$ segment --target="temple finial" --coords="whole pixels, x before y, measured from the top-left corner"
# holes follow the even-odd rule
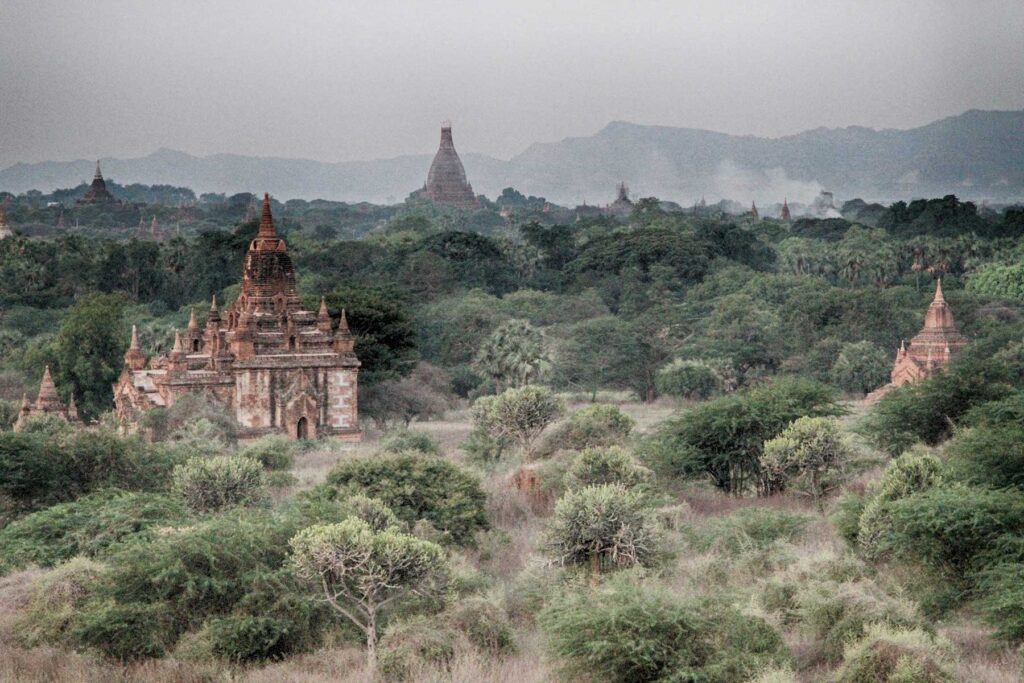
[[[198,323],[195,314],[195,310],[193,307],[190,312],[190,318],[188,324],[188,328],[191,332],[198,329]]]
[[[274,226],[269,195],[269,193],[265,193],[264,198],[259,229],[257,238],[276,238],[277,234]]]
[[[347,314],[345,308],[342,311],[338,329],[339,332],[344,333],[349,333],[349,327],[347,319]]]
[[[212,313],[218,311],[218,308],[216,294],[213,294],[212,296],[210,312]]]
[[[140,347],[137,330],[137,326],[133,324],[131,333],[130,348],[132,350],[139,350]]]
[[[939,302],[941,301],[944,302],[944,297],[942,289],[941,276],[937,280],[934,301]]]

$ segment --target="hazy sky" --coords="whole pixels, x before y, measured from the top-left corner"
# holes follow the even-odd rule
[[[226,152],[337,161],[433,152],[441,120],[452,119],[458,150],[508,158],[535,142],[592,134],[614,119],[773,137],[819,126],[911,127],[970,109],[1024,109],[1024,1],[755,1],[749,2],[540,1],[494,2],[347,2],[175,0],[91,1],[0,0],[0,168],[17,161],[140,156],[164,146],[199,154]]]

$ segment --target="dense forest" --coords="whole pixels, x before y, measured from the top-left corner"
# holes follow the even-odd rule
[[[168,349],[177,328],[236,296],[245,250],[257,230],[251,195],[201,195],[182,188],[110,185],[120,206],[70,208],[74,193],[0,195],[18,235],[0,241],[0,553],[1,678],[35,670],[102,680],[210,680],[226,674],[253,681],[297,680],[692,681],[1011,681],[1024,671],[1016,648],[1024,638],[1024,208],[983,209],[952,196],[883,206],[847,201],[840,218],[779,220],[639,198],[629,214],[564,209],[510,189],[475,212],[442,209],[415,197],[391,207],[294,200],[273,205],[311,311],[323,295],[333,318],[346,311],[360,359],[360,409],[367,438],[359,447],[269,439],[237,445],[230,416],[197,396],[152,416],[150,442],[115,430],[111,394],[134,323],[148,355]],[[969,345],[942,373],[866,405],[863,396],[888,382],[896,349],[918,331],[938,280]],[[37,418],[22,432],[10,432],[22,394],[33,396],[47,364],[64,399],[74,396],[88,428]]]

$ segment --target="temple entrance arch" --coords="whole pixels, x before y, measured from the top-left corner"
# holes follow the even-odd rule
[[[308,421],[306,417],[301,417],[296,424],[296,440],[305,440],[309,438],[308,429]]]

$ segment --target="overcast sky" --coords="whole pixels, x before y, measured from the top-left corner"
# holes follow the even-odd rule
[[[1024,1],[866,1],[648,2],[640,1],[394,2],[214,0],[112,1],[0,0],[0,168],[18,161],[141,156],[163,146],[203,155],[220,152],[339,161],[434,152],[441,120],[452,119],[457,149],[509,159],[532,143],[592,134],[612,120],[708,129],[732,133],[778,136],[820,126],[913,127],[969,109],[1024,109]]]

